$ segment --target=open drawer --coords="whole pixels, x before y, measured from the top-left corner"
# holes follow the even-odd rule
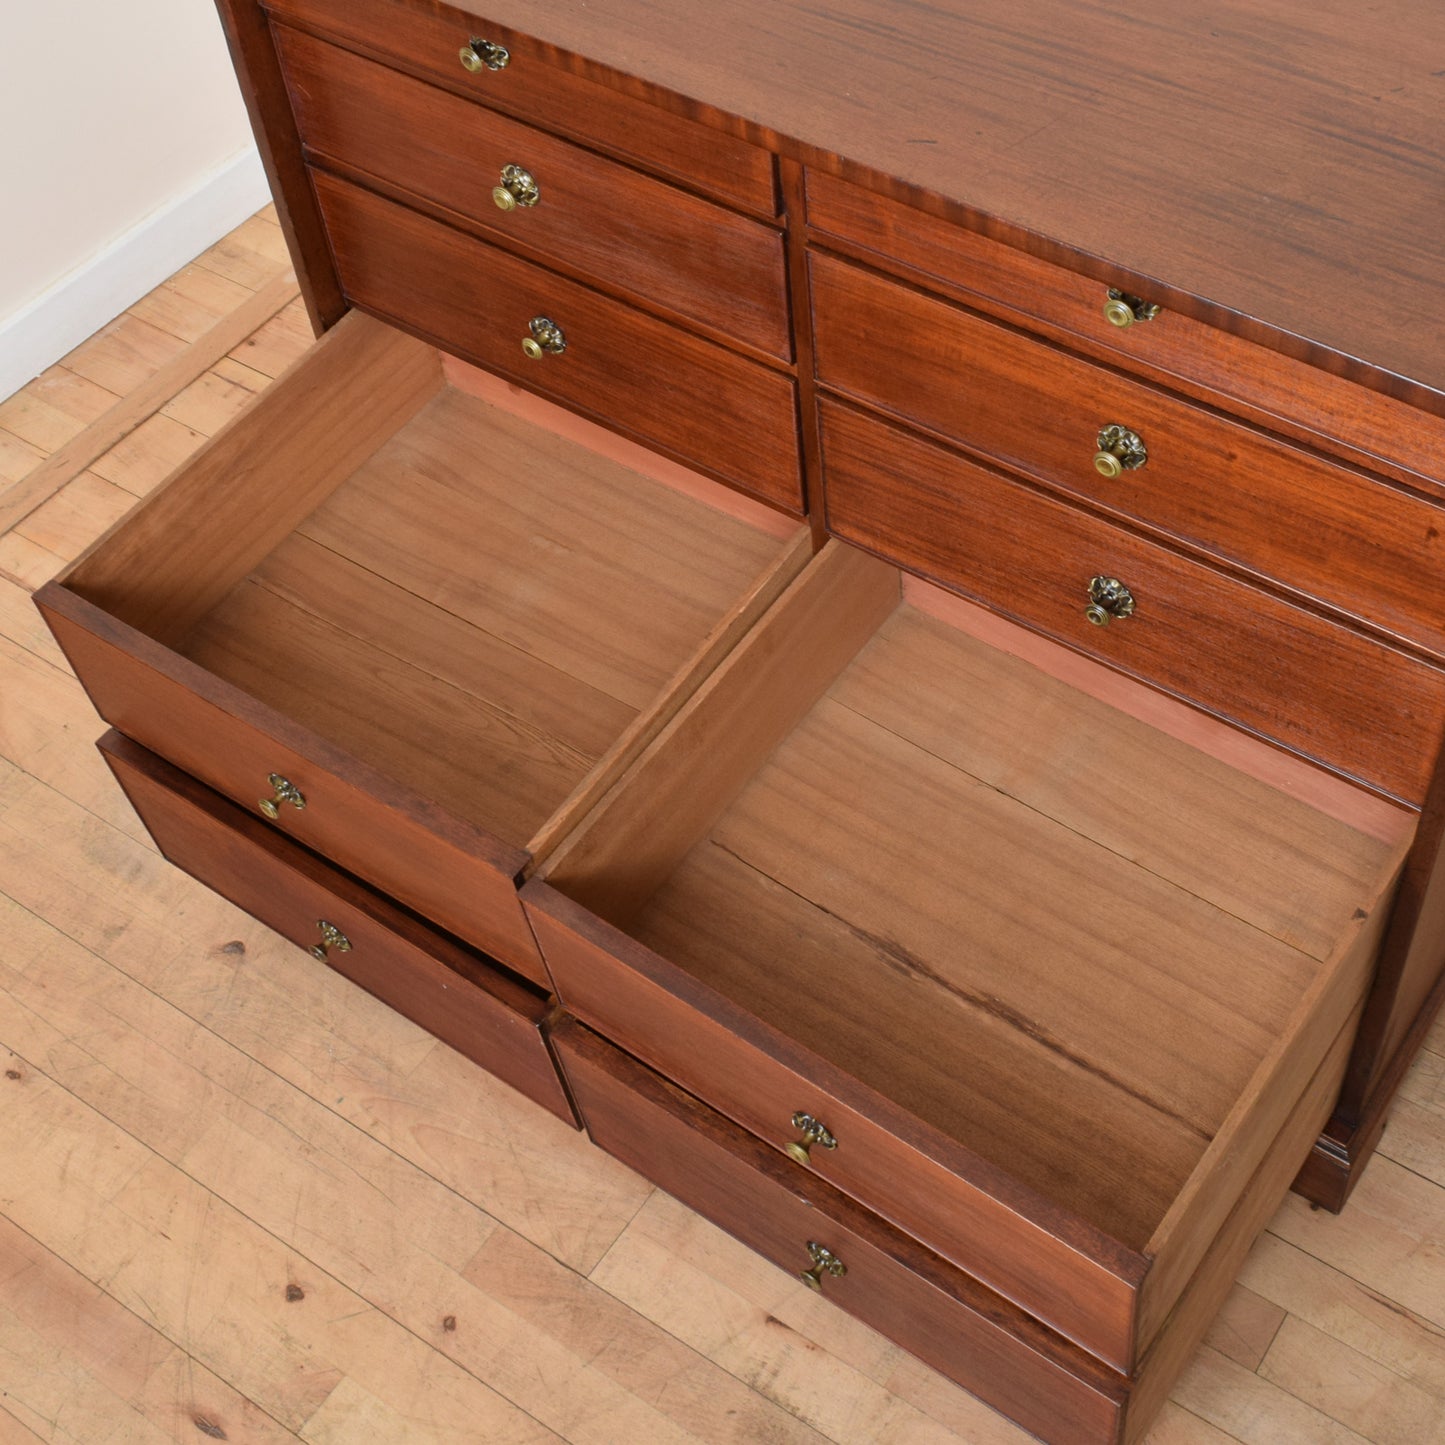
[[[251,408],[36,598],[102,716],[114,727],[436,923],[539,983],[548,981],[516,895],[517,880],[624,767],[781,590],[812,550],[804,528],[718,485],[660,462],[649,476],[472,393],[489,385],[505,401],[509,390],[380,322],[352,312]]]
[[[1060,677],[1005,649],[1017,630],[844,544],[831,542],[523,892],[562,1004],[586,1023],[1124,1373],[1144,1356],[1363,996],[1412,824],[1409,813],[1035,637],[1017,643],[1056,658]],[[1304,1138],[1278,1178],[1279,1195],[1310,1146]]]

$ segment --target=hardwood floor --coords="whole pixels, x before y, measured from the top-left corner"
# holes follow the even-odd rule
[[[1014,1445],[1024,1434],[586,1144],[568,1129],[161,861],[91,746],[102,728],[33,610],[28,595],[294,360],[311,341],[273,213],[261,212],[0,408],[0,1445],[216,1440],[357,1445],[439,1442],[804,1442]],[[1424,1445],[1445,1440],[1445,1026],[1438,1021],[1363,1183],[1338,1220],[1290,1198],[1254,1250],[1224,1312],[1149,1439],[1156,1445]]]

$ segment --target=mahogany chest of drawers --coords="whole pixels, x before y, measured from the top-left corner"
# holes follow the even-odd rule
[[[1287,1188],[1339,1209],[1378,1139],[1394,1089],[1442,994],[1445,680],[1445,273],[1427,60],[1445,38],[1424,7],[1369,37],[1407,82],[1387,105],[1363,17],[1304,18],[1282,0],[1239,0],[1216,27],[1179,0],[1147,8],[882,0],[705,7],[688,0],[549,7],[536,0],[219,0],[320,343],[271,391],[37,598],[105,721],[104,754],[166,856],[591,1136],[595,1142],[1055,1445],[1139,1440]]]

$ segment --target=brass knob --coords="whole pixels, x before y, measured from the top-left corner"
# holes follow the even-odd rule
[[[281,805],[287,802],[299,810],[305,810],[306,800],[303,794],[287,779],[276,773],[268,775],[268,782],[273,790],[273,796],[259,800],[258,808],[266,817],[274,821],[279,819]]]
[[[810,1164],[810,1149],[815,1146],[830,1150],[837,1149],[837,1140],[826,1127],[806,1112],[798,1111],[792,1117],[792,1126],[802,1134],[801,1140],[788,1142],[784,1147],[789,1156],[802,1165]]]
[[[484,70],[497,71],[505,68],[510,63],[510,53],[505,47],[485,39],[474,37],[459,49],[459,58],[464,68],[471,73],[478,73]]]
[[[1147,447],[1138,434],[1120,425],[1112,424],[1101,429],[1096,440],[1098,450],[1094,458],[1094,467],[1099,474],[1110,479],[1116,479],[1126,470],[1137,470],[1145,465],[1148,459]]]
[[[810,1288],[816,1291],[822,1291],[822,1275],[826,1273],[837,1278],[845,1276],[847,1272],[846,1266],[830,1249],[814,1241],[808,1241],[807,1248],[809,1255],[813,1262],[812,1269],[799,1271],[799,1278]]]
[[[345,934],[333,924],[324,920],[317,920],[317,926],[321,934],[321,942],[311,947],[309,951],[312,957],[322,962],[326,962],[330,948],[343,953],[352,951],[352,944]]]
[[[1091,580],[1088,591],[1090,601],[1085,610],[1086,619],[1095,626],[1106,627],[1113,619],[1123,619],[1132,616],[1136,609],[1135,599],[1129,589],[1119,579],[1096,574]]]
[[[566,348],[566,340],[561,328],[547,317],[539,316],[533,318],[529,324],[529,336],[522,341],[524,353],[533,360],[542,360],[545,356],[561,354]]]
[[[1110,324],[1121,329],[1126,328],[1138,322],[1146,322],[1155,318],[1160,312],[1160,306],[1114,288],[1109,288],[1103,308],[1103,315]]]
[[[492,190],[492,197],[497,207],[504,211],[510,211],[519,206],[530,207],[537,205],[540,199],[540,193],[536,181],[528,171],[514,164],[503,166],[499,185]]]

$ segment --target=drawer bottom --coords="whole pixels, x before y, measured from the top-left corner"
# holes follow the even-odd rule
[[[165,858],[309,952],[324,947],[325,961],[338,972],[555,1115],[575,1125],[576,1119],[541,1029],[550,1004],[545,996],[441,935],[129,739],[112,730],[97,745]]]

